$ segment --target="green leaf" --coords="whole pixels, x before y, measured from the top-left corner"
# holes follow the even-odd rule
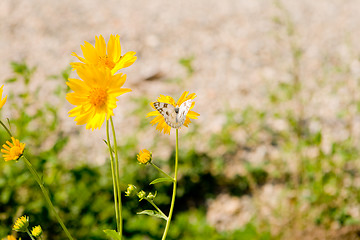
[[[104,143],[108,146],[108,142],[104,139],[103,138]],[[114,149],[111,147],[111,151],[114,153],[115,153]]]
[[[11,83],[17,81],[17,78],[10,78],[5,81],[7,83]]]
[[[164,219],[166,221],[167,221],[167,217],[161,214],[157,211],[153,210],[145,210],[141,212],[136,213],[138,214],[147,215],[156,217]]]
[[[114,240],[121,240],[121,235],[120,237],[119,233],[114,230],[106,229],[107,230],[103,230],[107,236]]]
[[[158,178],[154,180],[150,183],[150,185],[162,182],[173,182],[174,180],[170,178],[166,177],[168,178]]]
[[[195,59],[194,56],[190,56],[192,57],[184,58],[180,59],[179,62],[183,67],[187,70],[188,76],[192,75],[194,71],[194,69],[192,65],[193,65],[193,60]]]

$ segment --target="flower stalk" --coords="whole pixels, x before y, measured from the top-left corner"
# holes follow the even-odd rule
[[[27,228],[26,231],[32,240],[35,240]]]
[[[12,135],[10,131],[2,121],[0,119],[0,123],[2,126],[7,132],[10,136],[11,138],[12,136]]]
[[[111,165],[112,174],[113,184],[114,198],[115,210],[117,229],[117,231],[120,232],[119,209],[118,211],[118,207],[119,207],[118,203],[117,184],[116,179],[115,162],[113,154],[113,150],[111,146],[109,132],[109,120],[106,121],[106,126],[107,142],[109,150]]]
[[[24,156],[22,156],[26,165],[38,184],[42,191],[44,197],[51,211],[53,211],[54,214],[59,223],[64,231],[68,238],[68,239],[73,240],[72,236],[71,235],[68,230],[64,224],[62,220],[55,209],[51,201],[47,191],[44,186],[40,177],[36,170],[35,170],[29,160]]]
[[[116,135],[114,126],[113,121],[111,116],[110,119],[112,129],[114,144],[115,163],[115,177],[117,193],[118,203],[119,224],[119,228],[118,230],[121,237],[122,235],[122,206],[121,195],[120,182],[120,178],[119,161],[117,151],[117,146]]]
[[[174,207],[176,194],[177,184],[177,179],[178,161],[178,129],[176,129],[176,146],[175,165],[175,172],[173,186],[173,190],[171,203],[170,210],[167,221],[166,225],[162,238],[162,240],[165,240],[168,232],[172,216]]]

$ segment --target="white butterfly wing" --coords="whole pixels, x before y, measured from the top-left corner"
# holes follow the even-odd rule
[[[171,104],[160,102],[154,102],[154,104],[153,104],[156,109],[164,118],[166,123],[171,127],[176,128],[176,117],[177,115],[175,111],[175,107]]]
[[[179,111],[177,115],[177,123],[180,125],[176,128],[178,128],[183,125],[186,119],[186,116],[189,111],[192,104],[192,99],[190,99],[182,103],[179,109]]]

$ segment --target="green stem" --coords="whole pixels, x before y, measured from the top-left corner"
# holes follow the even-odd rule
[[[161,169],[151,162],[149,163],[154,167],[160,172],[167,176],[169,178],[173,180],[173,181],[175,180]]]
[[[62,220],[56,211],[49,197],[48,193],[45,188],[40,177],[36,171],[33,167],[29,160],[24,156],[23,157],[24,161],[32,174],[36,181],[39,185],[41,189],[45,199],[48,205],[55,215],[56,218],[67,236],[70,240],[74,240],[73,239],[71,235],[64,224]]]
[[[157,207],[157,206],[152,200],[147,200],[161,215],[167,219],[169,218]]]
[[[172,197],[170,210],[164,233],[163,232],[162,240],[165,240],[168,232],[172,216],[174,207],[175,200],[176,194],[177,182],[177,178],[178,160],[178,129],[176,129],[176,147],[175,164],[175,173],[173,187],[173,192]]]
[[[8,133],[10,136],[11,138],[12,136],[12,134],[11,133],[4,123],[0,120],[0,123],[3,127]]]
[[[118,208],[118,197],[116,183],[115,166],[114,162],[114,158],[111,146],[109,134],[109,122],[107,119],[106,124],[107,142],[109,150],[110,157],[111,163],[112,176],[113,184],[114,198],[115,210],[116,218],[117,230],[119,233],[120,229],[119,213]]]
[[[32,240],[35,240],[30,233],[28,229],[26,229],[26,231]]]
[[[113,136],[114,144],[115,157],[115,161],[116,175],[115,173],[116,180],[116,184],[118,197],[118,201],[119,221],[120,228],[119,231],[121,238],[122,236],[122,204],[121,197],[120,182],[120,178],[119,161],[117,151],[118,148],[117,147],[116,135],[114,126],[113,122],[112,117],[110,117],[110,121],[111,123]]]

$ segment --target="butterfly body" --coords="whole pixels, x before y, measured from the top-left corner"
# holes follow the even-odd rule
[[[186,119],[186,116],[189,111],[192,104],[192,99],[189,99],[181,104],[179,107],[175,107],[171,104],[162,102],[154,102],[154,106],[157,111],[163,116],[165,121],[170,127],[175,128],[180,128],[184,123]]]

